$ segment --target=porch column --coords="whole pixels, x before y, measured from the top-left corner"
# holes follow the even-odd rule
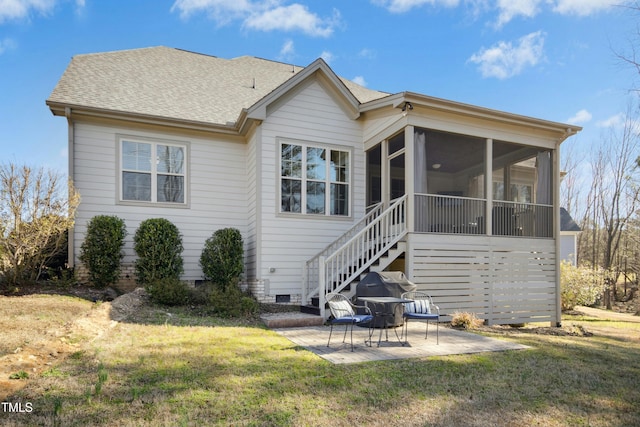
[[[414,126],[409,125],[404,128],[405,146],[405,193],[407,196],[405,218],[408,232],[414,232],[414,223],[415,213],[414,209],[415,203],[415,163]]]
[[[560,267],[561,263],[560,256],[560,198],[559,190],[560,182],[560,162],[559,155],[560,151],[556,145],[556,149],[552,150],[551,154],[552,158],[552,169],[553,173],[552,177],[553,209],[552,215],[553,221],[553,234],[555,242],[556,262],[555,282],[556,294],[556,318],[554,323],[552,320],[552,326],[561,327],[561,316],[562,312],[561,307],[561,298]]]
[[[492,217],[493,193],[493,181],[492,177],[493,163],[493,140],[489,137],[486,141],[485,166],[485,198],[486,202],[485,213],[485,220],[486,234],[490,236],[493,234],[492,225],[493,221]],[[488,286],[488,307],[486,315],[487,316],[486,320],[489,326],[494,324],[494,305],[493,301],[494,291],[494,272],[495,264],[493,251],[490,251],[490,258],[489,260],[490,268],[487,286]]]
[[[485,214],[485,231],[487,235],[493,235],[492,226],[492,215],[493,195],[492,174],[493,164],[492,166],[493,154],[493,140],[489,137],[486,141],[485,166],[485,197],[486,201]]]

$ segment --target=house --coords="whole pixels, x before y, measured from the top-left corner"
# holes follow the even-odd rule
[[[160,216],[176,224],[183,236],[184,280],[195,282],[203,278],[198,262],[205,241],[218,228],[237,227],[244,237],[246,262],[244,282],[259,301],[308,305],[315,302],[324,316],[324,295],[331,290],[353,295],[358,279],[367,271],[401,270],[422,289],[428,290],[447,316],[456,311],[472,311],[491,324],[537,321],[559,322],[559,145],[581,128],[407,92],[391,94],[368,89],[337,76],[322,59],[302,67],[251,57],[224,59],[166,47],[149,48],[74,56],[46,103],[54,115],[67,118],[69,133],[69,173],[82,197],[69,249],[79,272],[78,255],[88,221],[97,214],[113,214],[125,219],[129,234],[125,246],[123,280],[132,280],[135,255],[131,239],[141,220]]]
[[[563,261],[567,261],[576,267],[577,264],[577,236],[582,231],[580,227],[565,208],[561,207],[560,210],[560,259]]]

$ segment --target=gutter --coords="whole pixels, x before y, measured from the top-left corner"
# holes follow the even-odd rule
[[[400,92],[392,95],[365,103],[360,106],[361,113],[387,107],[402,109],[408,103],[413,107],[420,107],[462,115],[480,119],[494,121],[521,126],[527,126],[532,128],[545,130],[561,134],[561,139],[557,142],[559,143],[582,130],[582,127],[525,116],[487,108],[429,96],[412,92]]]
[[[242,112],[238,121],[225,124],[218,124],[196,121],[177,119],[169,117],[141,114],[112,110],[90,107],[79,105],[74,105],[47,100],[46,103],[54,115],[67,117],[67,120],[83,116],[93,118],[112,119],[151,125],[166,126],[184,129],[216,133],[228,135],[241,135],[240,131],[248,129],[244,122],[241,130],[239,126],[240,120],[243,116]]]

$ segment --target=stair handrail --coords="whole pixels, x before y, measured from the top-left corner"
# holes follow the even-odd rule
[[[304,304],[309,303],[310,297],[319,295],[319,261],[321,257],[325,257],[332,253],[342,246],[356,234],[364,228],[381,213],[384,204],[380,202],[370,206],[368,213],[349,229],[329,244],[321,251],[305,263],[303,270],[303,291],[302,300]]]
[[[396,200],[383,212],[376,217],[363,229],[356,234],[330,255],[319,257],[319,282],[318,291],[320,298],[320,305],[321,315],[324,316],[324,296],[330,292],[339,292],[355,279],[405,236],[408,230],[406,221],[407,207],[407,196],[405,195]]]

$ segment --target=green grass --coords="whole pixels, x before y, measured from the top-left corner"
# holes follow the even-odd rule
[[[523,332],[499,338],[512,339],[532,347],[528,350],[364,363],[351,365],[333,365],[254,322],[215,319],[174,308],[141,312],[134,323],[121,323],[108,334],[38,378],[8,401],[32,401],[34,411],[28,414],[0,414],[0,424],[85,426],[89,425],[148,426],[330,426],[364,425],[473,426],[627,426],[640,424],[640,324],[605,322],[587,318],[569,318],[566,322],[584,325],[595,333],[590,337],[545,335]],[[623,330],[623,334],[607,333],[611,330]]]

